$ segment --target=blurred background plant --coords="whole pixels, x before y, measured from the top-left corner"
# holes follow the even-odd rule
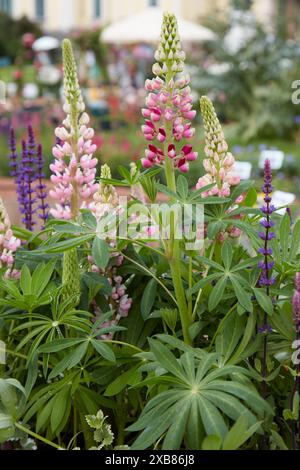
[[[140,110],[145,101],[144,80],[152,76],[151,65],[157,41],[151,18],[152,12],[167,9],[175,11],[182,21],[190,21],[189,28],[200,28],[202,39],[185,39],[185,29],[181,27],[187,58],[188,71],[192,76],[194,105],[198,108],[198,98],[205,93],[213,100],[224,129],[226,139],[237,160],[252,163],[251,177],[256,178],[262,174],[258,164],[262,150],[281,150],[284,154],[284,164],[274,175],[280,182],[280,188],[300,196],[300,156],[300,108],[292,103],[292,83],[298,79],[297,65],[300,58],[299,26],[300,10],[298,0],[235,0],[206,2],[190,0],[186,2],[169,0],[146,1],[137,9],[132,2],[125,1],[121,8],[112,0],[113,7],[108,10],[105,1],[92,0],[84,7],[76,0],[72,0],[75,12],[70,16],[65,15],[67,2],[43,2],[28,2],[28,7],[23,6],[23,18],[16,9],[16,2],[0,2],[0,26],[0,78],[6,85],[6,103],[0,103],[0,178],[9,176],[7,140],[11,126],[15,127],[18,140],[26,135],[27,126],[31,124],[37,137],[43,144],[46,169],[52,160],[51,149],[54,144],[52,130],[61,120],[61,83],[62,76],[60,40],[65,32],[73,39],[83,93],[95,132],[95,142],[98,146],[99,166],[108,161],[115,178],[119,164],[129,165],[130,161],[140,159],[143,152],[143,137],[136,127],[143,122]],[[198,113],[194,146],[199,155],[199,161],[194,163],[188,176],[190,184],[195,184],[203,172],[201,162],[204,155],[203,127]],[[136,15],[140,15],[139,27],[126,29]],[[121,24],[120,32],[118,37],[115,32]],[[153,34],[149,40],[144,33]],[[112,40],[111,31],[116,35]]]

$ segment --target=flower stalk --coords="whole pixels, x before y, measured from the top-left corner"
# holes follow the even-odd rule
[[[189,140],[196,134],[191,122],[195,117],[197,112],[193,110],[191,91],[188,85],[190,81],[188,75],[176,81],[176,75],[184,70],[185,54],[181,48],[176,17],[172,14],[166,13],[163,19],[160,44],[155,54],[156,62],[153,67],[153,73],[157,76],[152,80],[146,80],[146,89],[149,93],[146,102],[147,108],[143,109],[142,113],[146,120],[142,130],[147,141],[152,142],[157,139],[158,145],[151,144],[145,153],[145,157],[142,161],[143,168],[150,168],[154,166],[161,166],[164,170],[168,188],[176,194],[176,186],[175,169],[186,174],[189,170],[189,163],[197,159],[198,155],[193,149],[191,145],[182,145],[182,140]],[[175,236],[175,225],[174,214],[171,216],[170,239],[166,244],[167,255],[169,262],[175,293],[180,315],[184,340],[188,344],[192,344],[189,329],[192,323],[192,317],[188,304],[182,279],[181,256],[180,242]],[[173,202],[172,196],[169,202]]]
[[[95,180],[98,160],[92,156],[98,147],[92,143],[94,136],[94,130],[88,126],[90,119],[86,112],[77,77],[77,70],[71,43],[67,38],[63,43],[64,81],[64,89],[65,99],[64,110],[67,115],[62,126],[57,128],[55,132],[58,142],[53,149],[53,154],[55,161],[50,167],[52,173],[51,180],[54,186],[53,190],[49,193],[56,203],[56,207],[51,209],[51,213],[54,218],[68,220],[77,218],[79,214],[79,209],[88,209],[92,208],[92,198],[98,189],[98,185]]]
[[[296,332],[296,345],[300,345],[300,273],[297,273],[295,277],[295,289],[294,294],[292,299],[293,315],[293,321]],[[292,390],[290,402],[290,406],[292,413],[294,410],[294,403],[295,399],[299,400],[300,394],[300,362],[296,366],[296,376],[294,381],[294,385]],[[293,449],[295,450],[299,449],[300,441],[300,411],[298,411],[298,417],[293,421],[292,426],[292,433]]]

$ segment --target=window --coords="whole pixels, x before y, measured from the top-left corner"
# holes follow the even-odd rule
[[[101,0],[93,0],[94,2],[94,18],[100,18],[102,13],[102,9]]]
[[[12,11],[12,0],[0,0],[0,11],[3,12],[7,13],[7,14],[11,15]]]
[[[158,6],[158,0],[148,0],[148,4],[150,7],[153,6]]]
[[[44,19],[45,13],[45,9],[44,0],[35,0],[36,18],[39,21],[43,21]]]

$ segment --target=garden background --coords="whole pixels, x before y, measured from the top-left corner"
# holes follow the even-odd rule
[[[47,170],[52,158],[51,149],[54,144],[52,127],[61,121],[62,70],[59,40],[67,33],[74,40],[80,75],[80,80],[96,134],[94,139],[98,147],[99,166],[107,161],[116,177],[118,164],[129,165],[128,155],[137,162],[143,154],[143,137],[137,124],[143,123],[140,111],[145,97],[144,80],[151,76],[152,58],[156,43],[154,31],[152,40],[120,39],[117,32],[119,23],[128,21],[136,14],[144,23],[149,15],[149,9],[171,8],[185,20],[193,20],[194,25],[203,27],[202,35],[195,40],[185,42],[188,57],[187,70],[192,76],[195,104],[201,94],[208,94],[214,103],[224,126],[225,135],[237,160],[252,163],[251,176],[257,179],[263,174],[259,162],[263,150],[278,150],[284,153],[284,160],[274,175],[277,187],[288,193],[287,202],[291,201],[291,194],[300,197],[300,145],[300,105],[292,103],[293,84],[298,78],[300,52],[299,33],[300,7],[296,0],[232,1],[196,2],[166,1],[125,1],[123,7],[118,10],[113,2],[91,0],[87,13],[76,20],[74,12],[73,24],[59,26],[52,18],[50,2],[44,1],[32,2],[21,11],[17,1],[0,2],[0,78],[5,86],[5,99],[0,106],[0,184],[14,221],[17,217],[9,174],[7,136],[11,126],[18,128],[18,139],[25,135],[28,123],[32,124],[36,134],[43,143],[43,150]],[[203,155],[204,137],[200,117],[198,117],[195,145],[199,155]],[[195,184],[203,172],[200,159],[189,174],[190,183]],[[69,2],[61,1],[59,8],[67,8]],[[73,9],[77,12],[78,4],[74,1]],[[112,22],[112,33],[106,29]],[[145,24],[138,29],[145,29]]]

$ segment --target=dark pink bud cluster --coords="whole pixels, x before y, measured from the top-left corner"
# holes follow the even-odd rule
[[[196,117],[196,111],[192,110],[193,106],[190,87],[188,85],[190,80],[188,76],[175,82],[173,78],[167,82],[158,77],[146,81],[146,90],[150,92],[146,100],[146,108],[142,109],[142,114],[146,120],[142,128],[143,133],[147,141],[152,142],[145,152],[145,156],[142,160],[143,167],[147,169],[157,165],[163,165],[165,159],[170,158],[173,163],[173,167],[184,173],[189,172],[189,163],[197,159],[198,153],[193,151],[192,145],[180,145],[183,140],[189,140],[194,136],[195,132],[191,122]]]

